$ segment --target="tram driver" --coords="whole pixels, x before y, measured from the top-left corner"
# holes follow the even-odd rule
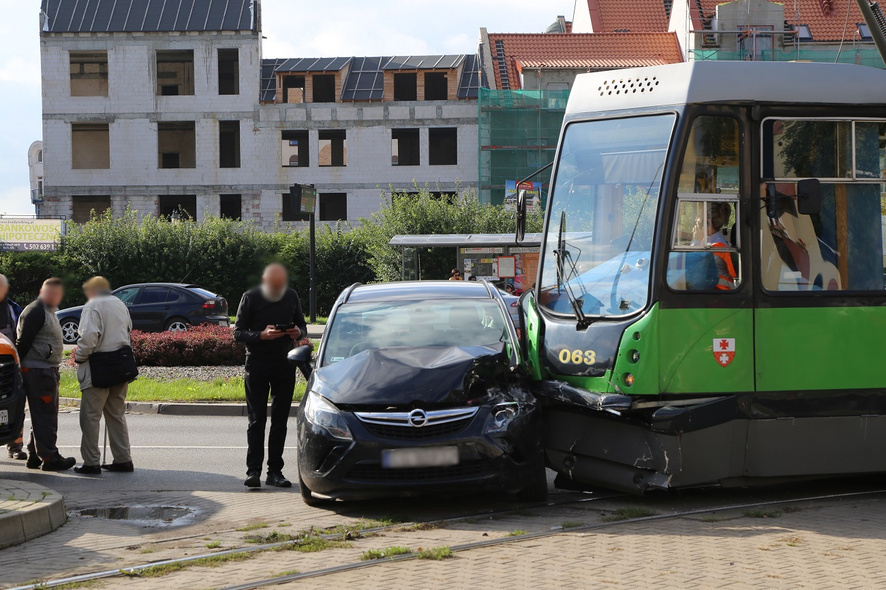
[[[732,212],[732,207],[728,202],[707,202],[707,223],[703,223],[701,218],[696,219],[693,235],[693,245],[699,245],[703,244],[711,248],[729,248],[729,243],[723,232],[729,232],[727,228]],[[713,253],[717,277],[716,289],[728,291],[736,289],[738,275],[734,265],[731,252],[715,251]]]

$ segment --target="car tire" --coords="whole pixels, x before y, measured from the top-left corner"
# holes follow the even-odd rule
[[[311,507],[321,507],[330,505],[332,501],[319,498],[313,496],[310,490],[306,485],[299,474],[298,478],[298,482],[300,494],[305,504]]]
[[[542,464],[534,471],[529,484],[517,493],[517,500],[524,502],[543,502],[547,499],[548,493],[548,483],[546,470]]]
[[[79,323],[76,319],[70,318],[65,318],[60,323],[63,336],[63,344],[70,345],[76,344],[79,340]]]
[[[186,320],[182,318],[172,318],[166,322],[165,326],[164,331],[173,332],[182,332],[187,331],[191,324]]]

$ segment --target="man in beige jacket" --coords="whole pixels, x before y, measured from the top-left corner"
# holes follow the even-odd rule
[[[89,363],[90,354],[101,352],[111,352],[130,345],[131,320],[128,308],[122,301],[112,295],[110,283],[103,277],[94,277],[83,284],[84,292],[88,300],[82,311],[79,328],[80,338],[75,354],[78,365],[78,377],[82,393],[80,412],[82,466],[75,468],[76,472],[83,474],[100,474],[103,469],[114,472],[134,472],[130,448],[129,436],[125,416],[125,403],[128,387],[126,383],[108,388],[93,388]],[[100,465],[99,430],[101,416],[104,415],[113,456],[113,463]]]

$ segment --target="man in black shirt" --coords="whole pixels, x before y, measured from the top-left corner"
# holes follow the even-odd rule
[[[291,483],[281,474],[284,463],[282,456],[287,432],[287,423],[291,407],[295,383],[295,369],[287,362],[287,355],[296,340],[306,339],[307,329],[298,294],[289,285],[288,272],[282,264],[270,264],[264,271],[261,286],[244,293],[238,309],[234,333],[235,340],[246,343],[245,385],[248,415],[247,443],[247,478],[244,485],[252,488],[259,487],[264,455],[263,448],[269,393],[271,398],[271,423],[268,444],[268,468],[266,484],[279,487],[291,487]]]

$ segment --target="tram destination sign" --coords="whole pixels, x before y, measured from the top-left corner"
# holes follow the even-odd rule
[[[63,219],[4,218],[0,217],[0,251],[55,251],[65,228]]]

